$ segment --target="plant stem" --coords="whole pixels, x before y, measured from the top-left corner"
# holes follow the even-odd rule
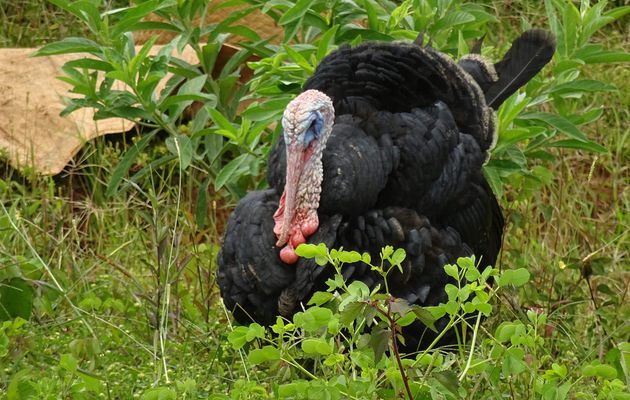
[[[473,331],[473,334],[471,346],[468,359],[465,367],[461,373],[459,377],[459,381],[461,382],[465,376],[470,367],[471,363],[476,340],[478,329],[479,331],[479,326],[481,318],[481,312],[478,312],[475,328]]]
[[[395,322],[391,316],[390,304],[388,301],[387,313],[386,315],[389,323],[391,332],[392,346],[395,358],[401,375],[409,400],[413,400],[413,396],[410,389],[407,375],[405,372],[404,367],[402,363],[397,344],[396,331],[396,326]]]

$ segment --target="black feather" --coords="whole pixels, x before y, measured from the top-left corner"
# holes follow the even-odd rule
[[[402,272],[394,271],[388,279],[389,287],[394,296],[420,306],[432,306],[449,300],[443,286],[453,280],[444,273],[444,264],[455,262],[458,257],[474,254],[487,265],[495,261],[501,245],[501,234],[504,222],[499,206],[482,173],[482,167],[495,132],[491,109],[486,103],[482,79],[490,86],[496,81],[492,65],[475,56],[459,65],[433,48],[401,43],[366,43],[353,48],[344,46],[324,58],[304,89],[317,89],[332,98],[335,110],[335,122],[322,155],[323,178],[318,214],[321,225],[308,242],[323,242],[330,247],[369,252],[375,261],[385,245],[406,249],[407,254]],[[281,136],[268,160],[268,190],[251,193],[241,200],[229,220],[222,249],[218,256],[218,281],[225,304],[239,322],[273,323],[277,314],[289,318],[317,290],[322,290],[334,269],[317,265],[311,260],[301,259],[293,266],[285,265],[278,257],[273,216],[285,184],[286,166],[285,144]],[[418,322],[403,329],[406,345],[403,351],[415,351],[428,345],[440,334],[442,344],[454,343],[462,331],[443,332],[449,319],[445,317],[435,323],[438,332],[431,331]],[[525,74],[512,72],[525,56],[535,56],[530,32],[521,37],[499,65],[505,79]],[[360,280],[372,289],[383,283],[381,276],[362,263],[344,265],[343,276],[347,281]]]
[[[555,37],[548,31],[538,29],[535,29],[524,32],[519,38],[515,40],[503,59],[494,65],[499,79],[495,82],[485,91],[486,103],[493,108],[496,109],[510,96],[535,76],[551,59],[555,51],[556,45]]]

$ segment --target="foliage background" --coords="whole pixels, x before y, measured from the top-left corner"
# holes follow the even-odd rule
[[[250,355],[265,344],[258,327],[251,328],[252,347],[241,348],[228,339],[233,330],[214,283],[214,263],[226,217],[239,197],[261,184],[266,152],[280,129],[272,123],[320,58],[339,43],[369,39],[414,39],[417,31],[426,31],[436,47],[456,57],[466,53],[473,40],[486,33],[483,53],[496,60],[518,33],[530,26],[548,27],[557,34],[560,48],[552,66],[500,110],[501,140],[486,171],[500,197],[508,223],[500,269],[527,269],[532,277],[526,285],[497,292],[492,316],[481,325],[475,356],[489,365],[509,365],[508,370],[482,369],[462,380],[435,373],[464,370],[470,346],[453,353],[435,353],[436,359],[418,370],[433,391],[427,398],[475,398],[505,395],[511,398],[627,398],[629,317],[628,230],[628,124],[630,109],[628,59],[628,6],[620,2],[501,2],[419,1],[399,3],[364,1],[361,8],[349,1],[280,1],[247,3],[264,8],[285,28],[287,45],[272,44],[238,25],[239,14],[223,25],[199,27],[191,22],[205,9],[204,1],[140,2],[134,11],[122,10],[126,2],[21,1],[0,3],[1,46],[42,45],[69,37],[85,37],[43,47],[42,54],[83,50],[97,56],[101,63],[67,65],[66,77],[84,97],[69,107],[96,106],[104,116],[115,114],[144,122],[136,136],[92,142],[62,175],[46,179],[3,167],[0,183],[0,300],[0,394],[9,398],[224,398],[258,398],[280,396],[280,385],[309,375],[283,363],[253,362]],[[172,46],[195,45],[203,61],[201,68],[182,64],[165,54],[155,58],[130,51],[131,35],[120,35],[132,27],[169,29],[180,34]],[[256,73],[246,85],[238,85],[240,62],[233,63],[212,78],[213,60],[226,33],[243,35],[250,43],[234,60],[256,55],[262,59],[249,65]],[[318,378],[299,390],[311,399],[335,395],[327,387],[340,370],[320,368]],[[151,79],[164,73],[168,64],[175,74],[168,93],[160,98],[151,97]],[[130,84],[130,92],[114,92],[94,81],[94,70]],[[339,364],[354,379],[369,368],[354,359]],[[139,17],[158,12],[167,22],[143,25]],[[376,374],[384,386],[397,388],[386,367]],[[193,119],[184,114],[192,102],[203,106]],[[510,352],[491,350],[504,335],[506,346]],[[314,357],[301,354],[300,365],[311,366]],[[212,39],[209,46],[197,46],[200,35]]]

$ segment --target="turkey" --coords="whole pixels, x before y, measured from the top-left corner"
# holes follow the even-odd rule
[[[503,219],[499,205],[481,171],[496,140],[493,110],[546,65],[555,52],[554,36],[540,29],[523,32],[500,62],[492,65],[475,53],[456,62],[431,47],[402,43],[366,43],[353,48],[345,45],[324,58],[301,92],[287,107],[282,118],[284,133],[268,157],[268,190],[248,193],[239,203],[227,223],[223,246],[218,256],[217,278],[225,304],[240,323],[258,322],[270,325],[278,315],[289,317],[318,290],[322,290],[333,270],[297,256],[294,248],[306,242],[370,252],[374,260],[385,245],[404,248],[407,254],[402,273],[395,273],[388,282],[393,295],[422,306],[436,305],[447,300],[443,287],[449,281],[442,267],[462,256],[475,254],[484,266],[494,264],[502,243]],[[418,322],[404,330],[408,351],[429,345],[436,336]],[[346,280],[361,280],[371,287],[380,283],[380,277],[359,263],[343,267]],[[455,333],[443,335],[442,344],[454,341]],[[446,321],[438,321],[436,328],[443,329]]]

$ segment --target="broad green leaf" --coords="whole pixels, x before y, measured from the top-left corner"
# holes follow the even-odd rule
[[[78,360],[71,354],[63,354],[60,358],[59,366],[65,370],[71,373],[72,373],[76,372],[78,364]]]
[[[329,50],[334,43],[334,39],[338,29],[339,29],[339,25],[336,25],[326,31],[319,40],[317,47],[316,60],[318,63],[327,55]]]
[[[133,31],[133,26],[146,16],[163,8],[177,4],[172,0],[148,0],[140,3],[133,7],[128,8],[125,12],[123,17],[114,24],[110,29],[110,37],[115,38],[123,34],[123,33]]]
[[[459,278],[458,273],[458,269],[456,265],[450,265],[448,264],[444,266],[444,270],[447,275],[454,278],[454,279],[458,279]]]
[[[505,353],[503,357],[502,370],[505,376],[515,375],[519,374],[527,369],[527,365],[524,361],[524,356],[525,354],[523,350],[519,348],[509,348]]]
[[[280,25],[286,25],[302,17],[311,7],[315,0],[298,0],[293,7],[292,7],[276,22]]]
[[[167,97],[164,101],[160,103],[160,108],[165,109],[173,105],[180,103],[184,103],[183,108],[184,108],[194,101],[199,101],[204,103],[209,102],[208,107],[214,107],[216,104],[216,96],[212,94],[202,93],[195,94],[180,94]],[[171,119],[178,117],[179,113],[176,115],[170,115]]]
[[[319,291],[313,294],[313,295],[307,304],[307,305],[311,305],[320,306],[328,302],[334,298],[334,297],[333,293],[327,292],[323,292]]]
[[[246,118],[251,121],[265,121],[279,117],[283,112],[291,98],[289,97],[281,97],[283,98],[274,99],[259,103],[255,103],[251,105],[241,114],[243,118]]]
[[[450,283],[445,285],[444,289],[447,294],[448,298],[448,299],[452,301],[457,299],[458,295],[458,288],[454,285]]]
[[[384,329],[380,327],[377,327],[370,332],[370,337],[369,344],[370,348],[374,351],[374,360],[377,364],[381,359],[388,347],[390,336],[391,338],[389,329]]]
[[[68,37],[60,41],[51,43],[43,46],[34,52],[32,56],[46,56],[75,53],[88,53],[99,54],[101,50],[99,44],[89,39],[76,37]]]
[[[608,91],[616,91],[617,89],[614,85],[608,84],[600,81],[594,80],[589,80],[586,79],[582,80],[578,80],[557,85],[552,87],[549,91],[549,93],[558,94],[563,94],[577,92],[585,92]]]
[[[14,278],[6,281],[0,281],[0,321],[11,320],[18,317],[28,320],[31,315],[33,303],[33,288],[28,282],[20,278]]]
[[[361,254],[355,251],[338,251],[337,256],[338,260],[344,263],[354,263],[360,261],[361,261],[362,257]]]
[[[502,287],[512,284],[511,285],[518,287],[523,285],[529,281],[530,275],[529,271],[523,267],[518,269],[512,269],[504,270],[500,276],[499,281],[499,286]]]
[[[229,122],[225,116],[223,116],[218,110],[211,108],[206,109],[209,113],[211,118],[220,129],[225,132],[224,136],[228,137],[231,139],[236,141],[238,136],[238,132],[236,128]]]
[[[589,141],[587,142],[571,139],[561,140],[549,143],[548,146],[550,147],[567,148],[584,150],[596,153],[607,153],[608,149],[594,142]]]
[[[396,249],[391,257],[391,261],[393,265],[398,265],[400,266],[405,259],[406,257],[406,253],[404,249],[400,248]]]
[[[350,326],[355,319],[364,312],[367,307],[367,304],[360,302],[351,302],[344,307],[340,314],[340,323],[344,326]]]
[[[469,13],[464,11],[450,11],[443,17],[434,23],[432,29],[436,31],[451,28],[455,26],[462,25],[474,21],[475,17]]]
[[[289,45],[285,44],[283,46],[285,50],[291,59],[299,66],[306,71],[309,75],[313,75],[314,70],[313,66],[297,51]]]
[[[21,370],[10,377],[11,379],[5,392],[7,400],[13,400],[34,399],[38,398],[38,391],[36,385],[31,380],[33,377],[33,373],[29,368]]]
[[[251,323],[247,329],[246,335],[246,339],[248,342],[253,340],[257,338],[261,338],[261,339],[265,337],[265,328],[260,325],[261,324],[255,323]]]
[[[244,153],[232,160],[222,168],[220,172],[217,174],[214,185],[215,191],[217,191],[234,179],[239,177],[244,171],[248,170],[248,166],[247,164],[250,158],[250,154]]]
[[[123,158],[114,169],[111,179],[106,190],[106,196],[110,197],[115,194],[121,182],[140,153],[149,143],[156,134],[158,130],[154,130],[143,137],[132,147],[126,152]]]
[[[328,251],[324,243],[320,243],[316,245],[312,244],[304,243],[306,244],[301,244],[297,247],[295,251],[298,256],[306,258],[323,257],[327,257]]]
[[[478,269],[474,266],[470,267],[466,270],[465,275],[466,280],[471,281],[469,282],[476,281],[481,275],[481,274]]]
[[[234,349],[239,349],[243,347],[247,342],[247,335],[249,328],[244,326],[236,326],[233,331],[229,333],[228,337],[228,341]]]
[[[326,356],[331,354],[333,349],[331,345],[327,341],[323,339],[306,339],[301,342],[301,347],[303,351],[307,354],[317,354]]]
[[[607,51],[603,51],[595,54],[583,56],[582,59],[586,64],[605,63],[630,62],[630,53],[625,52]]]
[[[351,42],[360,38],[360,41],[370,40],[379,41],[393,41],[395,38],[390,35],[376,31],[368,29],[351,28],[343,31],[337,39],[337,43]]]
[[[278,348],[268,345],[260,349],[255,349],[250,351],[248,355],[248,359],[251,364],[257,365],[267,361],[274,361],[279,360],[281,356]]]
[[[71,60],[65,63],[64,66],[65,67],[96,70],[107,72],[112,70],[115,68],[108,62],[99,60],[91,58],[82,58],[75,60]]]
[[[158,387],[156,388],[152,388],[145,391],[141,397],[141,400],[177,400],[177,393],[173,390],[169,388],[165,387]]]
[[[587,141],[586,135],[567,119],[559,115],[543,112],[533,112],[520,115],[520,119],[541,121],[549,125],[566,134],[570,137],[577,140],[585,142]]]
[[[416,319],[420,321],[423,324],[434,332],[438,332],[434,325],[436,320],[435,316],[427,308],[416,305],[412,305],[411,311],[416,315]]]
[[[293,318],[295,325],[301,327],[307,332],[314,332],[328,326],[328,323],[333,316],[332,311],[326,308],[316,306],[312,306],[303,312],[296,313]]]
[[[610,380],[617,378],[617,370],[613,367],[609,365],[605,364],[597,364],[595,365],[587,365],[582,368],[582,374],[586,377],[592,377],[594,376]]]

